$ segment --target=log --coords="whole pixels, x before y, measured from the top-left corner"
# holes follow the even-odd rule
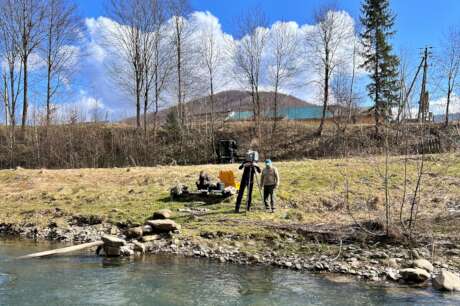
[[[93,242],[87,243],[63,248],[46,251],[27,255],[16,258],[18,259],[27,259],[44,257],[63,254],[82,250],[99,246],[103,245],[105,243],[102,241],[97,241]]]

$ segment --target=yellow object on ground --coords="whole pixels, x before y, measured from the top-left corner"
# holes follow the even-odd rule
[[[236,179],[236,177],[233,171],[231,170],[221,170],[219,173],[219,177],[220,181],[224,183],[225,187],[233,187],[239,190],[240,184]]]

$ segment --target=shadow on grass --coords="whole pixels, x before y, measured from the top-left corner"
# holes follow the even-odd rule
[[[165,203],[176,202],[189,204],[188,206],[200,206],[213,205],[225,203],[228,203],[229,200],[234,198],[232,196],[228,196],[222,197],[224,196],[214,195],[189,194],[178,197],[171,198],[170,196],[160,199],[159,201]]]

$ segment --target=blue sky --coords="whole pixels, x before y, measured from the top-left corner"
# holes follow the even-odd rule
[[[460,26],[460,0],[391,0],[392,10],[397,14],[396,27],[397,33],[394,40],[395,48],[414,49],[421,48],[428,44],[436,45],[444,32],[451,26]],[[193,10],[209,11],[219,19],[225,32],[232,34],[236,33],[235,20],[240,13],[250,8],[259,7],[263,9],[271,23],[279,20],[288,21],[295,21],[301,24],[312,23],[314,10],[327,3],[337,3],[338,7],[345,10],[352,16],[356,18],[360,15],[361,0],[325,1],[321,0],[205,0],[191,0]],[[104,0],[79,0],[78,3],[84,17],[96,17],[104,15]]]
[[[96,102],[97,108],[105,109],[111,112],[116,118],[132,114],[133,110],[132,103],[129,96],[124,96],[116,85],[110,82],[107,72],[107,57],[112,56],[104,48],[101,38],[103,32],[109,25],[107,19],[98,17],[104,16],[106,0],[75,0],[79,7],[82,17],[86,19],[86,24],[88,31],[87,43],[81,48],[86,48],[90,55],[82,65],[82,73],[74,83],[78,91],[75,104],[86,105],[91,108]],[[411,76],[418,65],[420,55],[420,49],[429,44],[433,46],[435,52],[440,41],[449,28],[455,26],[460,27],[460,0],[391,0],[392,9],[397,16],[395,25],[396,35],[393,41],[396,55],[402,51],[410,65],[409,72]],[[194,12],[210,12],[210,14],[200,13],[194,15],[201,15],[201,22],[216,24],[222,32],[233,35],[237,35],[237,18],[248,9],[259,8],[265,12],[270,25],[278,21],[295,21],[299,26],[306,25],[314,25],[314,12],[323,5],[335,2],[338,9],[346,11],[348,15],[359,21],[361,0],[190,0]],[[301,87],[284,91],[309,102],[316,103],[315,93],[303,85]],[[444,93],[439,87],[429,93],[431,98],[435,100],[438,107],[436,113],[443,110]],[[359,85],[363,99],[367,99],[365,89],[365,78]],[[460,97],[458,102],[455,110],[460,112]],[[223,86],[218,90],[234,89]],[[305,84],[305,77],[299,77]],[[368,99],[365,103],[370,104]]]

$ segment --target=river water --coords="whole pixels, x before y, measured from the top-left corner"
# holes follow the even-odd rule
[[[14,260],[18,256],[52,248],[58,246],[47,244],[36,244],[30,241],[0,240],[0,305],[156,305],[213,305],[281,305],[285,306],[304,305],[460,305],[460,295],[440,293],[429,289],[414,289],[392,286],[374,285],[348,280],[342,277],[334,280],[323,276],[268,267],[256,266],[252,267],[217,263],[208,260],[170,256],[148,256],[142,259],[130,260],[109,260],[94,256],[90,251],[70,255],[44,259],[22,260]]]

